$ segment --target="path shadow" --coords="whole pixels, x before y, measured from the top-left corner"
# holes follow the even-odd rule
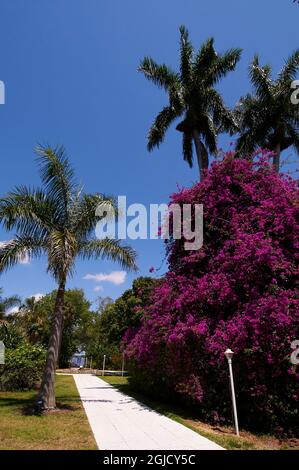
[[[106,387],[104,386],[100,387],[84,387],[84,390],[95,389],[103,389],[107,390],[109,388],[113,388],[111,385],[110,387],[108,386]]]
[[[82,403],[95,402],[109,403],[110,402],[111,404],[112,400],[108,400],[102,399],[103,400],[97,399],[87,399],[81,398]]]
[[[125,400],[128,398],[129,402],[133,402],[137,401],[139,407],[143,408],[150,412],[156,412],[163,416],[167,416],[175,414],[179,415],[182,419],[200,419],[201,415],[198,409],[196,413],[194,410],[194,407],[190,407],[185,404],[185,406],[180,406],[176,401],[171,399],[167,402],[157,399],[153,396],[145,396],[142,392],[138,391],[131,387],[129,383],[123,384],[113,384],[114,388],[120,391]]]

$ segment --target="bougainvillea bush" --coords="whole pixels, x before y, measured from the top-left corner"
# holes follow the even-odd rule
[[[176,397],[195,405],[206,418],[225,423],[232,420],[227,363],[223,353],[229,346],[235,353],[233,361],[240,422],[242,426],[263,430],[299,432],[299,368],[290,362],[292,340],[299,339],[299,284],[298,279],[299,237],[299,191],[296,182],[288,177],[276,174],[263,151],[259,159],[237,159],[231,151],[222,162],[214,164],[204,180],[189,189],[183,189],[171,196],[171,203],[202,203],[204,208],[204,245],[199,251],[184,251],[184,239],[167,242],[169,271],[154,289],[151,300],[137,332],[126,332],[126,353],[130,363],[132,384],[146,392],[166,397]]]

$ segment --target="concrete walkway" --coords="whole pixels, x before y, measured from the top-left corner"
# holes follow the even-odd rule
[[[222,448],[213,442],[203,437],[184,426],[158,413],[126,395],[97,377],[87,374],[77,374],[73,376],[98,447],[102,450],[136,450],[141,449],[158,450],[221,450]]]

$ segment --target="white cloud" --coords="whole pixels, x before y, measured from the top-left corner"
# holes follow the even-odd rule
[[[27,252],[23,252],[25,253],[19,257],[19,263],[22,264],[30,264],[30,258]],[[9,241],[0,241],[0,248],[5,246]]]
[[[103,287],[100,285],[99,285],[95,287],[94,290],[96,292],[103,291]]]
[[[92,280],[96,282],[100,282],[104,281],[106,282],[110,282],[116,285],[119,285],[124,283],[126,278],[127,273],[124,271],[113,271],[109,274],[103,273],[93,274],[89,274],[85,275],[83,279],[90,280]]]
[[[37,293],[27,297],[30,298],[34,298],[36,302],[40,300],[46,295],[42,293]],[[9,309],[8,308],[7,314],[10,315],[8,314],[18,313],[20,309],[20,307],[16,306]]]
[[[9,309],[8,309],[7,313],[8,315],[19,312],[19,307],[15,306],[17,307],[13,307]]]
[[[40,293],[35,293],[37,294],[33,294],[31,297],[32,299],[32,297],[36,300],[34,301],[38,301],[42,299],[45,295],[46,294]]]

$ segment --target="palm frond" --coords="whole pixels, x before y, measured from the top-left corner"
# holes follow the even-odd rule
[[[200,80],[204,79],[203,75],[210,67],[217,57],[216,52],[214,48],[214,38],[210,38],[205,42],[203,43],[199,51],[196,56],[194,63],[194,69],[195,73]]]
[[[4,198],[0,199],[0,219],[7,230],[15,229],[20,233],[29,237],[34,236],[42,237],[46,236],[49,230],[54,226],[56,221],[55,206],[43,191],[38,189],[32,189],[22,186],[16,188]]]
[[[40,173],[43,184],[45,185],[46,191],[50,198],[56,202],[56,206],[60,209],[60,213],[62,218],[66,219],[67,215],[67,212],[71,197],[76,189],[76,184],[74,178],[74,172],[70,164],[63,146],[58,146],[54,148],[47,146],[42,146],[40,145],[34,150],[38,156],[38,161],[40,168]]]
[[[255,88],[257,95],[262,99],[268,99],[271,95],[271,87],[272,83],[270,73],[271,75],[271,67],[268,65],[261,67],[259,63],[259,59],[257,55],[255,55],[252,63],[249,68],[249,73],[251,81]]]
[[[206,146],[211,154],[216,154],[217,152],[217,132],[212,118],[210,115],[206,115],[204,119],[205,126],[204,124],[205,131],[202,135],[206,144]]]
[[[208,70],[206,75],[204,78],[205,83],[211,86],[217,84],[220,80],[226,76],[228,72],[235,70],[236,66],[239,61],[241,57],[242,49],[238,48],[234,48],[227,51],[222,55],[218,55],[211,65],[210,69]]]
[[[191,43],[189,40],[189,34],[187,29],[182,25],[180,28],[180,66],[181,82],[187,87],[192,79],[193,55],[193,48]]]
[[[170,87],[174,85],[175,82],[178,82],[179,79],[178,75],[167,66],[165,64],[159,65],[150,57],[145,57],[141,62],[139,68],[138,66],[138,71],[142,72],[146,78],[165,90],[168,91]]]
[[[5,271],[11,267],[19,263],[20,259],[27,255],[36,257],[40,257],[42,253],[46,250],[46,246],[44,241],[33,237],[27,237],[17,236],[16,238],[7,242],[0,247],[0,272]]]
[[[136,263],[136,253],[131,247],[127,246],[122,246],[120,241],[108,238],[103,239],[94,239],[87,241],[81,243],[78,250],[78,255],[82,257],[83,259],[100,258],[111,260],[120,264],[124,268],[134,271],[138,270]]]
[[[100,211],[105,212],[103,215],[106,218],[110,215],[116,218],[119,216],[115,198],[111,196],[109,197],[102,194],[84,194],[74,202],[72,209],[70,212],[70,230],[77,234],[78,238],[83,237],[88,237],[95,228],[96,224],[99,219]]]
[[[218,132],[228,132],[232,133],[237,132],[238,126],[237,119],[235,119],[235,114],[225,106],[225,104],[220,94],[215,90],[215,89],[211,88],[207,90],[206,97],[207,102],[210,107],[213,118],[214,123],[218,128]]]
[[[236,152],[240,154],[242,156],[247,156],[253,153],[255,149],[256,149],[258,145],[256,142],[255,138],[255,134],[248,130],[244,132],[242,132],[237,141],[236,146]]]
[[[178,117],[178,114],[174,108],[170,106],[165,106],[162,110],[157,116],[150,129],[148,135],[148,142],[147,147],[149,151],[153,151],[154,147],[159,147],[162,142],[163,142],[166,132],[170,126],[173,121]]]
[[[289,82],[293,81],[296,77],[297,71],[298,73],[299,63],[299,49],[298,49],[293,52],[293,54],[286,60],[285,64],[282,69],[278,76],[278,80],[283,87],[284,87],[286,83],[289,88]]]

